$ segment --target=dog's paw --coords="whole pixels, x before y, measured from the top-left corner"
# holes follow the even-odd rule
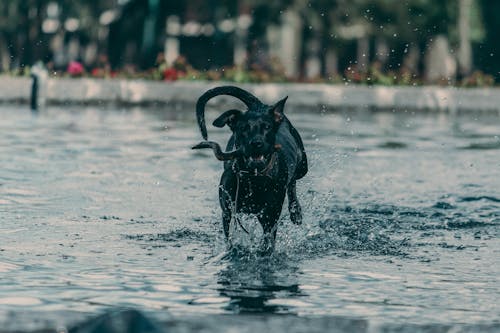
[[[302,223],[302,214],[301,207],[297,205],[291,205],[289,208],[290,218],[293,223],[297,225],[301,225]]]

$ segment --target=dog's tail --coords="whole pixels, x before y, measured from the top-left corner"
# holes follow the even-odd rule
[[[216,158],[221,161],[227,161],[232,160],[242,155],[242,153],[241,149],[239,149],[229,152],[223,152],[219,144],[215,142],[209,141],[204,141],[192,147],[192,149],[198,149],[211,148],[213,151]]]
[[[256,97],[247,91],[242,89],[235,86],[221,86],[209,90],[199,97],[196,106],[196,114],[197,120],[202,136],[206,141],[208,137],[205,120],[205,106],[208,101],[212,98],[221,95],[227,95],[235,97],[242,101],[249,109],[253,109],[258,108],[265,105]]]

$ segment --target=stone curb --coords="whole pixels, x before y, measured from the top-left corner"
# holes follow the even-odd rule
[[[290,84],[266,83],[264,84],[236,84],[253,93],[265,102],[272,103],[286,96],[290,96],[287,105],[296,111],[315,111],[319,112],[358,109],[374,111],[423,111],[459,113],[474,112],[500,114],[500,88],[456,88],[432,86],[418,87],[393,87],[379,86],[312,84]],[[194,106],[197,97],[210,88],[221,85],[235,83],[191,81],[163,82],[140,80],[123,80],[52,78],[47,80],[43,91],[48,105],[80,104],[91,105],[147,105]],[[0,103],[29,103],[31,89],[31,78],[0,76]],[[229,98],[218,98],[218,104],[226,104]]]

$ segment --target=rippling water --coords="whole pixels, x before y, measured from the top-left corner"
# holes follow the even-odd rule
[[[405,113],[289,114],[303,136],[310,159],[310,173],[298,183],[298,191],[305,215],[303,227],[291,224],[284,208],[275,253],[265,258],[249,249],[227,252],[221,231],[217,189],[221,166],[207,151],[195,152],[188,148],[200,139],[190,110],[169,110],[70,108],[53,108],[36,115],[22,107],[0,107],[0,322],[14,330],[71,324],[82,317],[117,308],[130,307],[148,312],[160,320],[212,314],[289,314],[304,317],[332,316],[365,320],[372,325],[392,323],[441,325],[499,323],[500,271],[500,122],[497,116],[456,116]],[[222,143],[229,136],[227,131],[211,128],[210,137]],[[246,222],[259,236],[253,219]],[[245,243],[245,234],[234,235]]]

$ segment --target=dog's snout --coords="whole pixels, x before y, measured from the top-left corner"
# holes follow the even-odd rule
[[[264,146],[264,142],[263,141],[259,139],[256,139],[251,141],[251,146],[256,149],[259,149],[263,147]]]

